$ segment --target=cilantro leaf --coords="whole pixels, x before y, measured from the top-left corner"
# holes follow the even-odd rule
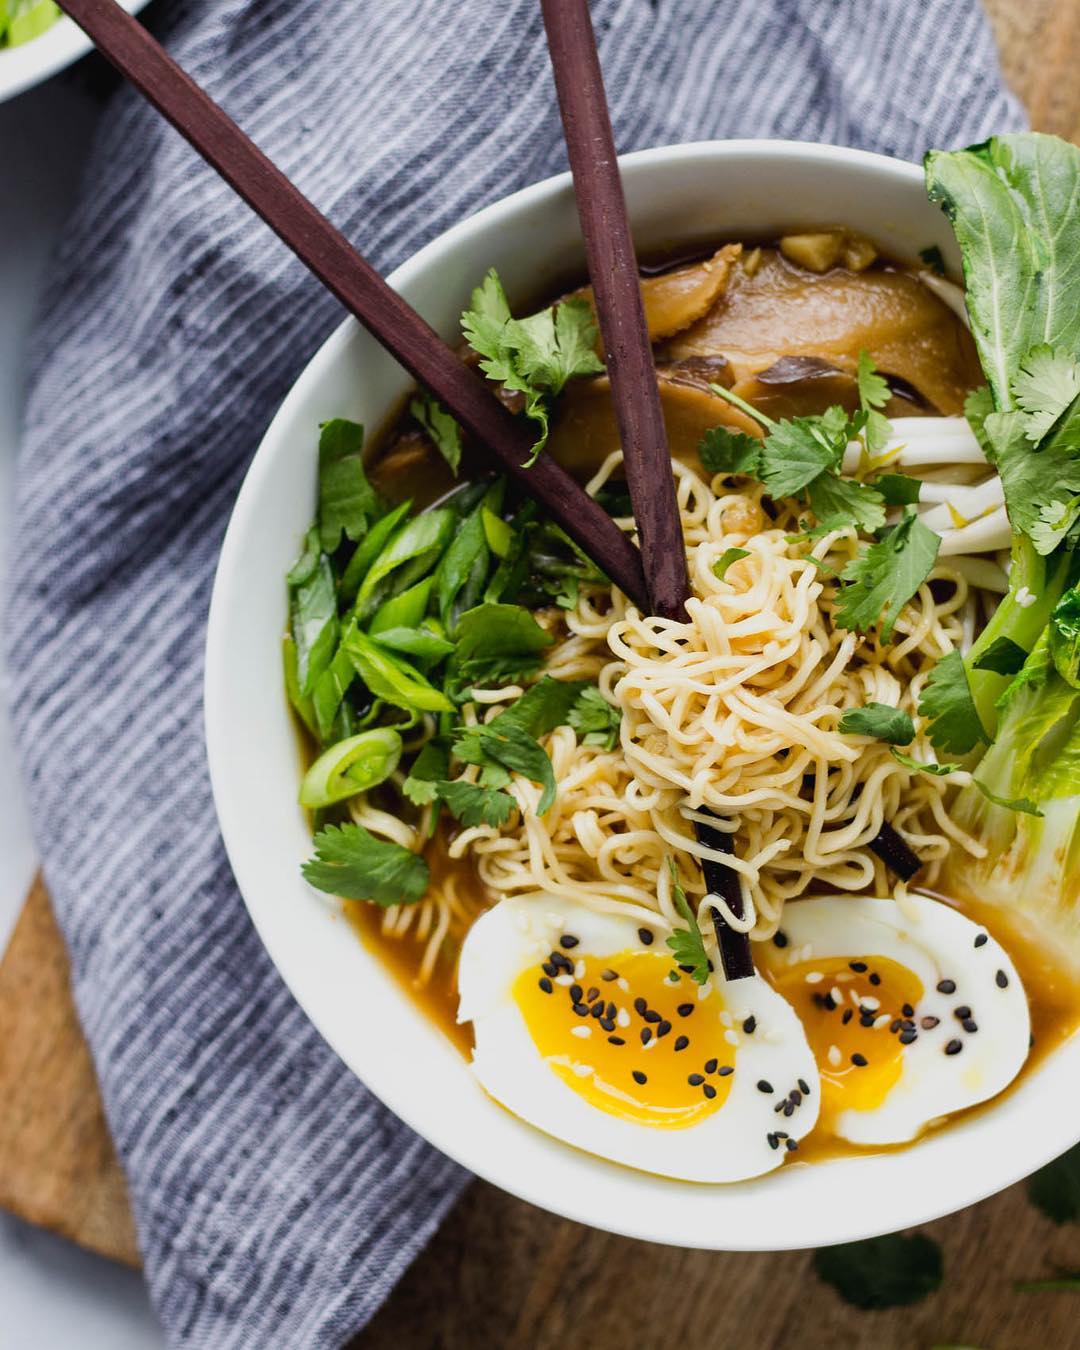
[[[319,525],[322,548],[327,553],[333,552],[340,542],[343,533],[350,541],[359,542],[367,531],[369,520],[379,509],[378,499],[366,476],[362,458],[365,431],[361,425],[344,419],[333,419],[321,425],[319,445]]]
[[[940,1245],[924,1234],[905,1235],[893,1234],[853,1243],[842,1244],[818,1250],[814,1255],[814,1265],[819,1278],[834,1288],[845,1301],[861,1309],[869,1310],[908,1305],[919,1301],[940,1287],[945,1270]]]
[[[881,638],[887,641],[897,618],[905,605],[916,593],[933,567],[940,544],[939,536],[919,520],[913,508],[907,507],[903,518],[888,530],[859,557],[848,563],[841,573],[841,580],[846,583],[840,591],[837,621],[840,626],[865,632],[880,623]]]
[[[547,441],[550,405],[571,377],[601,372],[605,368],[595,353],[596,323],[591,309],[585,300],[571,299],[521,320],[514,319],[497,272],[492,268],[472,294],[471,307],[462,314],[462,330],[468,343],[481,356],[480,365],[485,374],[508,389],[525,395],[525,414],[539,424],[540,434],[528,464],[534,463]]]
[[[919,501],[922,484],[920,479],[901,473],[885,473],[873,480],[872,487],[881,494],[887,506],[902,506],[915,504]]]
[[[973,702],[962,657],[958,650],[954,650],[937,662],[930,672],[918,705],[919,714],[930,719],[929,737],[936,750],[964,755],[970,752],[976,745],[989,740]]]
[[[744,432],[735,431],[723,425],[718,425],[707,430],[698,446],[698,454],[702,465],[709,474],[744,475],[757,478],[760,474],[762,445],[761,440]]]
[[[542,795],[536,809],[537,815],[543,815],[555,801],[556,785],[550,758],[536,740],[513,722],[503,722],[497,718],[492,723],[467,729],[454,744],[453,753],[464,762],[518,773],[543,787]],[[505,786],[505,775],[496,773],[493,780],[481,781],[486,786]]]
[[[370,900],[385,906],[414,903],[422,897],[428,885],[429,869],[423,858],[395,843],[379,839],[361,826],[349,823],[340,826],[328,825],[314,837],[315,857],[302,865],[302,874],[314,888],[347,899]]]
[[[893,745],[908,745],[914,737],[914,726],[910,716],[906,711],[876,702],[871,702],[863,706],[846,710],[841,717],[838,728],[842,733],[871,736]]]
[[[462,449],[462,437],[460,425],[428,391],[424,390],[409,403],[409,411],[435,445],[456,477],[459,471]]]
[[[1024,664],[1028,654],[1021,646],[1008,637],[1000,636],[994,640],[984,652],[972,662],[973,669],[990,671],[1002,675],[1012,675],[1017,673]]]
[[[1027,1184],[1029,1198],[1053,1223],[1080,1222],[1080,1145],[1077,1145],[1031,1176]]]
[[[543,653],[554,640],[536,621],[528,610],[521,606],[498,603],[477,606],[461,615],[454,634],[457,644],[455,661],[458,673],[467,683],[476,684],[525,676],[534,672],[540,665]]]
[[[608,703],[596,686],[588,685],[582,691],[569,713],[567,720],[582,745],[595,746],[608,750],[614,749],[618,742],[622,714],[620,709]]]
[[[687,925],[687,929],[674,929],[666,940],[666,945],[672,950],[675,962],[678,966],[686,971],[697,984],[702,985],[708,980],[711,968],[696,916],[677,880],[675,864],[669,859],[672,874],[673,898],[676,910]]]
[[[938,763],[918,761],[909,755],[893,746],[891,753],[898,763],[912,772],[921,772],[936,776],[946,776],[960,769],[961,765],[957,763],[947,762]]]
[[[761,479],[773,497],[793,496],[809,485],[818,475],[839,465],[848,441],[846,414],[839,408],[829,410],[820,416],[785,419],[774,424],[764,442],[761,457]],[[842,424],[834,417],[833,413],[840,413]]]
[[[873,534],[885,523],[885,501],[877,486],[870,486],[852,479],[842,478],[829,473],[822,473],[809,484],[810,507],[823,531],[853,526]]]
[[[469,828],[483,824],[495,827],[502,826],[517,807],[515,799],[504,791],[456,780],[438,783],[437,791],[439,799],[445,804],[452,815],[464,826]]]
[[[545,676],[490,722],[488,726],[516,725],[534,738],[546,734],[558,726],[566,724],[573,726],[572,714],[583,695],[595,687],[584,681],[564,681]]]
[[[1047,434],[1059,416],[1080,394],[1080,365],[1069,352],[1043,344],[1036,347],[1026,355],[1012,383],[1013,395],[1017,405],[1027,416],[1025,430],[1028,440],[1036,444]]]
[[[712,571],[718,580],[724,580],[728,569],[732,564],[742,558],[750,556],[750,551],[735,547],[729,547],[713,565]]]
[[[865,350],[860,350],[857,369],[857,383],[860,405],[866,410],[884,408],[892,395],[887,381],[877,373],[869,353]]]

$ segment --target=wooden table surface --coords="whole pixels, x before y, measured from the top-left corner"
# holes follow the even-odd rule
[[[815,1278],[808,1253],[743,1255],[668,1248],[617,1238],[544,1213],[477,1181],[470,1189],[355,1345],[365,1350],[429,1347],[460,1350],[481,1346],[545,1350],[571,1342],[591,1350],[677,1346],[684,1350],[743,1345],[759,1350],[792,1345],[868,1350],[928,1350],[935,1346],[977,1346],[987,1350],[1061,1350],[1080,1346],[1077,1295],[1069,1293],[1016,1293],[1014,1282],[1080,1266],[1080,1232],[1056,1227],[1032,1209],[1021,1186],[925,1229],[944,1247],[947,1274],[941,1291],[912,1308],[869,1313],[854,1311]],[[0,969],[0,1205],[109,1256],[135,1265],[138,1255],[125,1186],[104,1122],[91,1063],[69,995],[67,959],[43,886],[35,885]],[[1009,82],[1026,103],[1035,126],[1080,142],[1080,0],[987,0]]]

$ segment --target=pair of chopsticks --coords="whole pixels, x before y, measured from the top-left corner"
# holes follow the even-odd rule
[[[421,384],[428,388],[475,440],[488,449],[640,609],[682,620],[690,591],[681,525],[659,395],[640,294],[637,267],[587,0],[541,0],[597,312],[613,393],[631,501],[642,547],[640,553],[602,508],[547,455],[525,470],[531,451],[529,432],[496,399],[484,382],[384,280],[116,0],[58,0],[99,49],[257,213],[309,269]],[[728,927],[714,907],[712,915],[726,978],[743,978],[754,973],[748,937]],[[738,879],[732,870],[713,860],[702,863],[710,893],[722,895],[736,918],[744,914]],[[716,852],[731,852],[730,836],[698,823],[698,839]]]

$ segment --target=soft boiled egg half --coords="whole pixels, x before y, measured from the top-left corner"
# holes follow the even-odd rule
[[[1019,977],[1007,954],[988,932],[942,902],[912,895],[903,907],[893,900],[839,895],[793,901],[784,910],[781,930],[757,951],[759,967],[798,1014],[815,1054],[821,1079],[821,1132],[861,1145],[899,1144],[914,1139],[937,1119],[985,1101],[1002,1091],[1016,1076],[1028,1056],[1031,1030],[1028,1003]]]
[[[689,1181],[730,1182],[769,1172],[793,1152],[818,1119],[820,1075],[794,1008],[759,976],[728,984],[714,976],[701,986],[677,968],[663,940],[627,918],[604,914],[554,898],[505,899],[473,924],[463,945],[459,966],[460,1020],[473,1022],[475,1046],[472,1068],[484,1089],[508,1110],[544,1132],[587,1151],[634,1168]]]

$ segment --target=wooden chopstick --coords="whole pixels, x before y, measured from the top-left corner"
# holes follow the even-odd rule
[[[686,619],[685,604],[691,593],[685,558],[685,548],[652,352],[641,299],[639,276],[593,29],[586,0],[540,0],[542,8],[598,319],[611,381],[631,502],[639,533],[652,612],[668,618]],[[733,980],[754,975],[749,936],[730,927],[714,906],[711,913],[726,978]],[[719,894],[736,918],[743,918],[744,908],[737,874],[730,868],[706,859],[702,868],[710,894]],[[730,835],[695,821],[695,835],[706,848],[731,853]]]
[[[548,455],[542,455],[532,468],[523,467],[531,452],[530,432],[503,407],[486,384],[382,278],[192,79],[178,66],[150,34],[114,0],[58,0],[62,9],[84,30],[98,48],[256,212],[308,268],[416,379],[428,388],[479,443],[488,449],[637,606],[647,607],[648,598],[639,551],[598,504]]]
[[[685,603],[690,594],[679,510],[672,477],[670,455],[640,291],[638,271],[600,67],[587,0],[542,0],[543,14],[589,270],[624,455],[624,466],[643,556],[652,612],[663,617],[686,620]]]

